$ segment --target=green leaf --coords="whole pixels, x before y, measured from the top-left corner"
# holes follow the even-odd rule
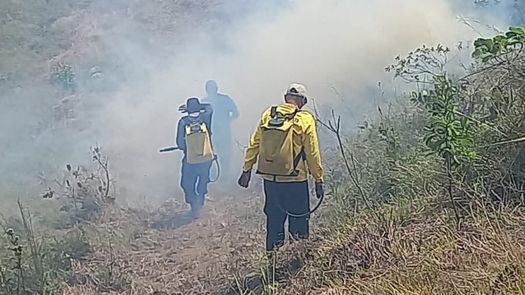
[[[525,37],[525,30],[523,28],[519,27],[510,27],[508,32],[506,33],[508,37],[512,37],[517,36]]]

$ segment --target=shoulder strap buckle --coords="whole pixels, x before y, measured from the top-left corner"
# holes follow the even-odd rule
[[[273,106],[272,105],[271,110],[270,116],[273,118],[275,118],[277,115],[277,106]]]

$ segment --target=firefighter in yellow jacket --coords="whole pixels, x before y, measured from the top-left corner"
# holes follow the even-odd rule
[[[301,109],[307,104],[306,87],[298,83],[292,83],[284,96],[285,103],[271,107],[264,112],[246,150],[243,172],[238,181],[239,186],[247,188],[250,181],[253,167],[257,162],[257,169],[256,173],[261,175],[264,180],[264,187],[265,199],[264,212],[267,217],[267,228],[266,250],[273,251],[283,245],[285,237],[284,225],[287,218],[289,225],[288,231],[293,239],[306,239],[309,235],[309,214],[310,210],[308,180],[309,173],[314,178],[316,194],[318,198],[324,195],[323,174],[315,119],[312,114]]]

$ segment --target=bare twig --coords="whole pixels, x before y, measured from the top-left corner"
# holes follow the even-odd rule
[[[446,165],[448,184],[447,189],[450,201],[453,208],[456,219],[456,225],[459,230],[461,223],[461,218],[455,201],[454,198],[452,188],[453,190],[453,183],[452,164],[452,160],[450,156],[445,159]]]
[[[40,286],[38,287],[43,288],[44,284],[44,272],[42,262],[40,258],[40,254],[38,250],[38,246],[36,240],[33,228],[31,215],[29,210],[24,209],[22,202],[18,199],[18,204],[20,213],[24,228],[26,232],[31,257],[36,274],[38,276],[37,279]],[[26,211],[28,212],[26,216]]]
[[[106,201],[109,196],[110,186],[110,182],[109,163],[109,159],[105,156],[104,160],[100,151],[100,147],[96,146],[92,149],[93,153],[93,157],[94,159],[98,164],[100,168],[102,168],[104,174],[105,180],[104,182],[103,180],[104,187],[104,191],[103,200],[101,201]]]
[[[525,141],[525,137],[519,137],[521,138],[517,138],[500,142],[498,142],[483,146],[484,147],[492,146],[496,146],[510,144],[523,142]]]
[[[373,212],[372,207],[359,181],[356,174],[356,165],[354,157],[352,153],[350,153],[350,159],[352,163],[353,169],[352,168],[342,139],[341,132],[341,116],[336,116],[334,110],[331,111],[332,119],[325,122],[319,118],[319,115],[317,111],[317,108],[314,103],[314,111],[317,123],[318,122],[328,130],[335,135],[338,143],[338,147],[348,173],[353,183],[358,190],[362,200],[365,205],[367,209]]]

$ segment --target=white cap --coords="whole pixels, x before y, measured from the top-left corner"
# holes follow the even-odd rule
[[[292,83],[288,88],[286,94],[294,95],[298,96],[307,97],[306,93],[307,91],[306,86],[302,84],[298,83]]]

